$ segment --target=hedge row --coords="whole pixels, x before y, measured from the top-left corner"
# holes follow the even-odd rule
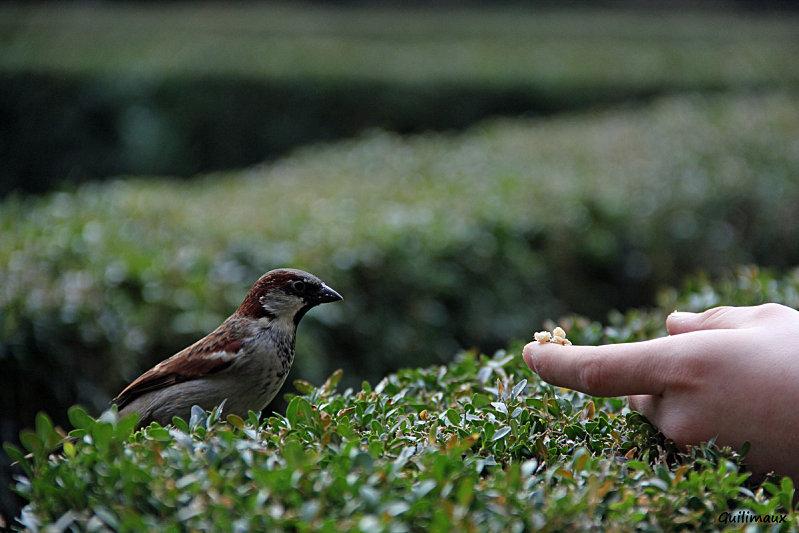
[[[537,321],[572,310],[599,319],[610,309],[652,304],[657,288],[676,283],[687,273],[704,270],[714,274],[741,262],[783,267],[799,264],[799,226],[790,223],[799,203],[799,154],[792,140],[799,137],[799,102],[793,95],[768,97],[667,99],[641,111],[624,111],[541,121],[500,121],[457,136],[428,135],[406,138],[385,134],[305,150],[277,163],[237,175],[212,176],[192,183],[133,179],[83,187],[73,194],[62,193],[39,199],[10,199],[0,206],[0,385],[0,410],[7,428],[31,423],[36,410],[46,408],[57,414],[76,402],[98,411],[121,386],[147,367],[210,331],[237,306],[250,283],[270,267],[293,266],[317,273],[345,296],[344,303],[313,310],[300,325],[295,373],[316,381],[342,365],[352,380],[377,379],[400,366],[418,366],[448,360],[459,348],[475,346],[491,351],[527,334]]]
[[[797,14],[792,12],[695,10],[542,9],[515,6],[483,7],[420,7],[245,4],[233,5],[106,5],[8,5],[0,9],[0,26],[5,33],[0,60],[1,69],[121,74],[128,72],[154,77],[168,72],[256,76],[283,79],[297,77],[381,80],[401,84],[472,79],[491,84],[517,80],[546,82],[550,87],[589,86],[655,86],[667,80],[722,86],[799,82],[799,68],[793,60],[798,45]]]
[[[551,94],[546,88],[509,83],[491,89],[477,83],[392,84],[366,79],[347,80],[298,78],[288,80],[216,75],[174,74],[154,80],[99,75],[0,71],[0,135],[4,139],[0,147],[0,196],[16,190],[31,193],[46,192],[66,183],[77,183],[124,174],[193,176],[197,173],[252,165],[308,143],[354,136],[367,128],[379,128],[401,133],[463,128],[487,116],[544,113],[585,108],[597,104],[647,98],[654,92],[667,92],[674,87],[630,90],[620,95],[611,89],[591,88]]]
[[[596,10],[452,9],[408,9],[270,5],[213,6],[83,5],[0,6],[0,160],[0,196],[11,190],[44,192],[58,185],[123,174],[193,175],[197,172],[246,166],[309,142],[350,136],[368,127],[402,132],[460,128],[487,116],[583,109],[598,104],[636,100],[675,91],[704,91],[799,87],[797,15],[696,12],[677,14]]]
[[[134,418],[118,420],[112,411],[94,420],[80,407],[69,410],[72,440],[60,456],[48,455],[66,433],[41,414],[36,418],[36,430],[23,432],[20,439],[33,458],[27,461],[18,447],[5,447],[24,472],[15,489],[29,502],[21,515],[21,524],[33,530],[54,524],[63,528],[133,531],[165,529],[319,531],[548,531],[604,529],[617,531],[708,530],[736,529],[756,514],[776,521],[787,515],[775,532],[798,527],[794,486],[789,477],[753,480],[736,452],[707,443],[682,453],[637,414],[629,411],[622,399],[593,398],[544,384],[524,366],[517,346],[489,357],[466,351],[446,366],[402,370],[377,382],[337,392],[340,370],[317,388],[299,379],[284,414],[273,413],[262,420],[254,412],[245,420],[216,410],[209,415],[198,408],[188,422],[177,418],[169,428],[155,424],[131,436]],[[799,271],[780,280],[753,269],[745,269],[716,288],[699,280],[679,300],[683,308],[696,302],[759,303],[763,298],[798,305]],[[631,312],[613,317],[608,328],[579,316],[560,321],[578,344],[616,343],[661,335],[665,312]]]

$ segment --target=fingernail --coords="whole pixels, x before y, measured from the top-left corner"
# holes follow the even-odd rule
[[[670,316],[678,320],[689,318],[691,316],[695,313],[685,312],[674,310],[676,311],[672,312]]]

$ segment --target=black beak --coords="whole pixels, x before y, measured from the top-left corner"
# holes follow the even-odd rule
[[[313,303],[317,304],[334,302],[338,301],[343,300],[343,297],[336,291],[323,283],[319,291],[311,298]]]

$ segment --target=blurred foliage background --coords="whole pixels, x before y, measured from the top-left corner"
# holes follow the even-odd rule
[[[659,290],[700,271],[713,276],[747,262],[786,270],[799,260],[799,14],[720,3],[699,11],[635,6],[568,9],[515,4],[403,8],[342,4],[172,4],[78,3],[0,6],[0,399],[0,440],[10,440],[43,409],[64,424],[67,406],[80,402],[96,414],[125,383],[151,365],[207,333],[236,307],[249,284],[270,267],[295,266],[318,274],[346,296],[344,303],[315,310],[301,324],[293,376],[317,382],[340,366],[350,383],[378,379],[395,368],[449,360],[463,346],[490,351],[526,337],[545,320],[571,311],[602,319],[609,310],[653,305]]]
[[[145,6],[115,3],[91,3],[66,6],[38,5],[0,8],[0,158],[0,194],[13,190],[43,192],[60,182],[76,182],[122,174],[190,175],[254,164],[309,142],[351,136],[369,127],[404,133],[461,128],[490,115],[550,114],[612,104],[637,103],[657,95],[688,91],[710,92],[791,88],[799,84],[799,28],[794,15],[715,9],[711,11],[660,8],[553,10],[519,4],[465,8],[400,8],[321,4],[173,4]]]

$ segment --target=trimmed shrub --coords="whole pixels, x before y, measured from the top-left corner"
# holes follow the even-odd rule
[[[24,474],[15,488],[29,503],[21,515],[22,525],[34,529],[53,524],[81,529],[154,530],[169,528],[237,530],[258,529],[344,531],[502,531],[586,529],[632,530],[725,529],[748,515],[786,516],[785,529],[797,527],[794,485],[789,478],[752,480],[739,454],[710,443],[680,452],[619,398],[594,398],[544,384],[524,366],[517,346],[489,357],[467,351],[445,366],[402,370],[372,384],[337,392],[341,371],[334,372],[319,388],[299,379],[284,414],[274,413],[261,421],[255,412],[245,420],[217,409],[208,414],[197,408],[188,422],[177,418],[169,428],[154,424],[131,436],[134,418],[119,420],[111,410],[95,420],[79,407],[70,409],[71,437],[60,456],[49,454],[67,434],[40,413],[34,431],[24,431],[19,438],[33,459],[25,460],[21,450],[6,444],[8,455],[20,461]],[[633,311],[612,317],[608,328],[579,316],[561,320],[577,344],[615,343],[663,335],[664,311]],[[692,281],[701,291],[681,294],[679,300],[684,307],[699,299],[732,297],[738,304],[788,296],[797,304],[798,273],[780,281],[755,269],[744,269],[717,288]]]
[[[0,210],[0,357],[5,371],[0,376],[1,411],[9,432],[43,408],[62,414],[70,404],[82,403],[97,413],[128,379],[208,332],[236,307],[250,282],[272,267],[292,265],[321,275],[345,296],[343,304],[314,310],[300,326],[294,375],[317,381],[339,366],[353,383],[378,378],[401,366],[421,366],[449,360],[462,346],[492,351],[529,334],[536,323],[569,310],[600,318],[610,309],[652,304],[657,287],[679,282],[684,273],[705,269],[713,275],[739,263],[756,262],[781,268],[799,263],[799,227],[790,221],[799,202],[799,155],[792,143],[799,135],[799,105],[794,97],[776,95],[767,97],[667,99],[645,109],[539,121],[500,121],[459,136],[426,135],[404,139],[379,132],[356,141],[307,149],[279,162],[238,175],[215,176],[188,184],[166,180],[130,180],[81,187],[76,193],[4,202]]]

